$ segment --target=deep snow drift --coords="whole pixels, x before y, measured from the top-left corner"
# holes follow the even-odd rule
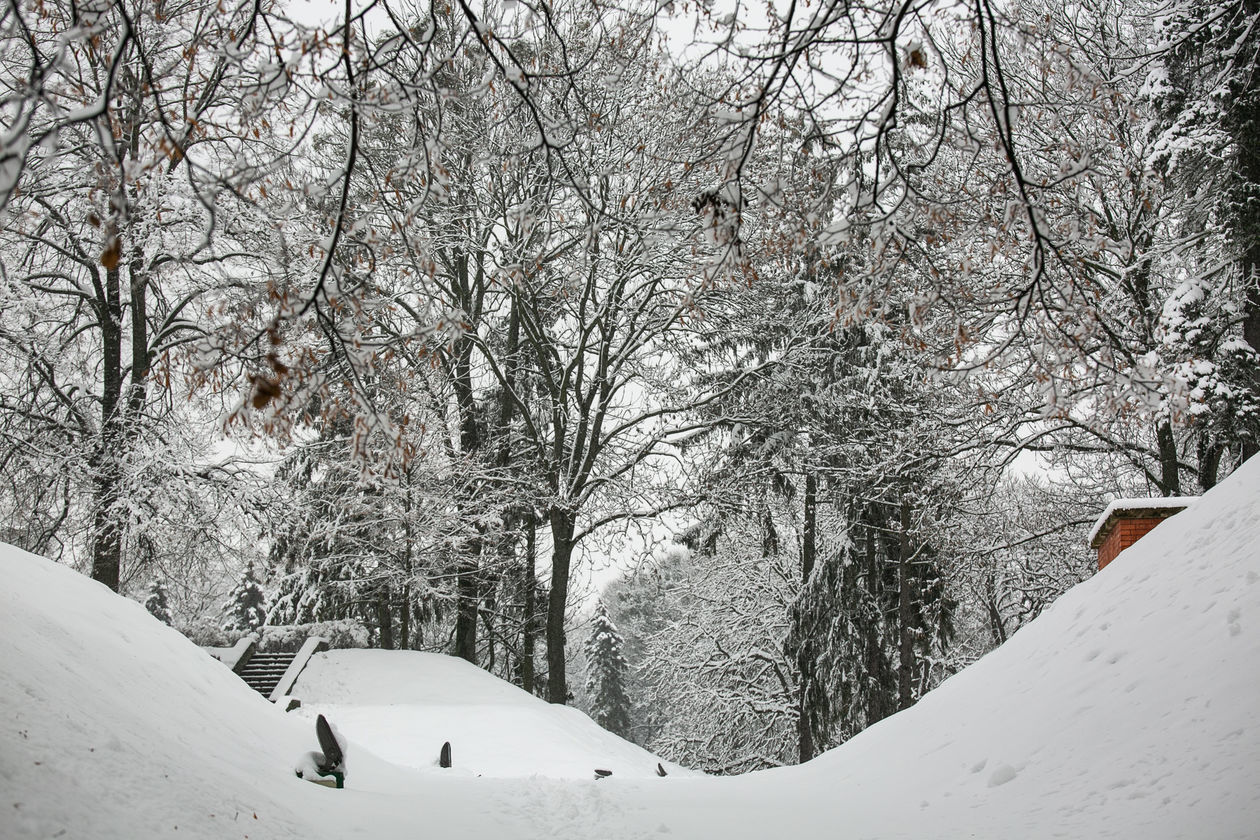
[[[837,838],[1256,838],[1260,833],[1260,459],[1254,459],[1188,510],[1166,521],[1094,578],[1077,587],[999,650],[952,679],[917,705],[808,765],[735,778],[492,779],[390,766],[350,737],[350,789],[336,792],[292,778],[292,761],[314,743],[309,720],[285,715],[254,694],[217,662],[130,602],[70,571],[12,549],[0,550],[0,613],[7,629],[0,653],[0,697],[4,718],[0,747],[0,836],[7,838],[281,837],[464,838],[757,838],[795,836]],[[328,698],[347,707],[362,697],[336,696],[330,680]],[[486,714],[493,702],[469,704]]]
[[[452,743],[454,774],[490,777],[534,777],[592,779],[595,767],[612,771],[615,777],[655,778],[659,757],[606,731],[577,709],[549,704],[463,660],[447,656],[410,651],[350,650],[317,654],[304,669],[291,694],[304,702],[299,714],[311,718],[323,712],[345,736],[391,763],[439,773],[438,758],[443,741]],[[670,775],[696,775],[682,767],[664,762]]]
[[[0,745],[0,773],[4,801],[0,803],[0,836],[7,838],[187,836],[202,837],[309,837],[316,826],[298,813],[318,798],[315,786],[287,778],[282,770],[309,744],[305,723],[287,719],[219,663],[135,604],[70,570],[5,546],[0,556],[0,611],[5,629],[0,654],[0,708],[5,719]],[[252,831],[265,819],[266,833]]]
[[[766,775],[768,779],[791,776],[807,789],[841,791],[833,804],[859,836],[890,836],[893,825],[909,836],[1055,837],[1204,838],[1260,838],[1260,522],[1260,458],[1254,458],[1221,485],[1141,539],[1096,576],[1073,589],[1002,647],[950,680],[906,713],[896,715],[805,767]]]

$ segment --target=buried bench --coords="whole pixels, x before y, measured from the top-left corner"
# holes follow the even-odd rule
[[[322,752],[313,751],[304,754],[295,766],[295,775],[299,778],[329,787],[343,790],[345,777],[343,742],[335,733],[324,715],[320,714],[316,721],[316,735]]]

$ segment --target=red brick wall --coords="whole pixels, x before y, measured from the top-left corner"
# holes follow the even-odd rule
[[[1163,521],[1164,517],[1151,517],[1132,519],[1120,519],[1114,523],[1110,532],[1098,550],[1098,565],[1099,571],[1110,563],[1120,552],[1129,547]]]

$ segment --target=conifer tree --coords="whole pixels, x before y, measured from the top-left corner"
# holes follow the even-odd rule
[[[156,618],[169,626],[173,625],[173,616],[168,601],[168,592],[164,581],[159,578],[154,578],[149,588],[149,592],[144,604],[145,608]]]
[[[591,699],[591,714],[594,720],[607,730],[622,737],[629,737],[630,723],[630,705],[626,690],[626,662],[622,653],[624,641],[610,617],[604,604],[601,600],[597,605],[593,619],[591,633],[585,645],[588,674],[586,686]]]
[[[1177,0],[1159,15],[1158,39],[1168,45],[1161,61],[1153,64],[1144,89],[1156,108],[1159,133],[1149,165],[1167,174],[1187,197],[1211,196],[1209,213],[1190,222],[1192,229],[1209,231],[1222,223],[1228,261],[1234,263],[1234,295],[1222,319],[1231,332],[1239,324],[1238,334],[1223,336],[1221,359],[1190,359],[1189,368],[1202,367],[1207,372],[1202,382],[1191,381],[1192,412],[1200,421],[1200,445],[1209,461],[1199,481],[1205,489],[1215,483],[1220,450],[1236,446],[1239,463],[1260,450],[1260,432],[1254,407],[1260,393],[1260,366],[1256,362],[1260,349],[1260,76],[1254,71],[1260,58],[1260,0]]]
[[[266,598],[254,573],[253,563],[250,563],[224,606],[225,619],[222,628],[227,632],[238,631],[247,633],[255,631],[266,622]]]

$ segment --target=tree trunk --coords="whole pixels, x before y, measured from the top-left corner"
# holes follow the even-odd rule
[[[458,561],[456,586],[457,596],[455,634],[455,655],[477,665],[477,622],[479,602],[479,583],[478,578],[481,541],[480,537],[476,537],[464,545]]]
[[[1260,189],[1260,90],[1256,90],[1260,84],[1253,68],[1248,68],[1244,76],[1248,83],[1236,91],[1232,104],[1241,110],[1233,120],[1234,145],[1238,152],[1237,169],[1246,198],[1238,203],[1241,212],[1234,222],[1233,238],[1238,244],[1241,257],[1240,268],[1244,286],[1244,299],[1242,333],[1244,340],[1260,354],[1260,201],[1256,198]],[[1260,451],[1260,441],[1254,435],[1260,431],[1253,429],[1253,435],[1242,435],[1240,456],[1244,461]],[[1256,16],[1259,4],[1254,0],[1249,0],[1238,5],[1245,10],[1244,16]],[[1251,386],[1254,393],[1260,395],[1260,367],[1251,371]],[[1248,43],[1255,44],[1253,32]],[[1254,46],[1250,51],[1254,61]]]
[[[399,649],[412,649],[411,626],[412,607],[411,600],[411,585],[413,566],[412,500],[412,476],[409,470],[405,474],[405,490],[403,498],[403,506],[404,514],[402,523],[404,542],[403,567],[404,575],[399,608]]]
[[[1241,266],[1244,278],[1250,278],[1246,285],[1243,325],[1243,338],[1256,352],[1260,354],[1260,212],[1254,212],[1251,220],[1258,228],[1250,231],[1252,243],[1245,254]],[[1260,451],[1260,439],[1253,435],[1243,435],[1241,442],[1241,460],[1245,461]],[[1254,168],[1252,185],[1260,190],[1260,150],[1252,149],[1250,155]],[[1254,393],[1260,395],[1260,367],[1252,371],[1251,384]],[[1260,429],[1252,432],[1260,434]]]
[[[138,258],[129,261],[130,299],[131,354],[130,384],[127,402],[128,419],[133,422],[142,413],[147,395],[147,382],[151,362],[148,343],[147,320],[147,280],[142,259]]]
[[[986,575],[984,601],[989,620],[992,639],[996,647],[1005,643],[1007,639],[1007,634],[1004,621],[997,602],[996,583],[994,575],[991,573]]]
[[[806,652],[808,646],[802,645],[798,657],[798,715],[797,726],[799,763],[804,763],[816,755],[816,745],[813,732],[811,708],[816,681],[814,663]],[[816,521],[817,477],[812,472],[806,474],[805,483],[801,559],[802,587],[807,586],[813,571],[816,559]]]
[[[398,648],[403,650],[412,649],[410,618],[411,618],[411,588],[409,583],[405,583],[402,587],[401,594],[401,601],[399,605],[399,641]]]
[[[402,560],[403,579],[402,590],[402,603],[398,603],[398,647],[402,650],[417,650],[418,644],[411,636],[411,622],[412,612],[411,593],[412,571],[415,567],[416,537],[412,530],[412,517],[411,512],[413,507],[411,492],[415,485],[410,467],[404,476],[406,480],[406,490],[402,497],[402,537],[403,541]]]
[[[1171,424],[1168,420],[1160,420],[1157,427],[1157,440],[1161,471],[1160,490],[1164,496],[1180,496],[1179,464],[1175,438],[1172,431]]]
[[[762,548],[762,554],[766,557],[776,556],[779,551],[779,540],[772,516],[768,508],[763,511],[762,522],[763,529]]]
[[[487,582],[483,599],[484,609],[481,614],[486,634],[486,642],[485,655],[483,659],[483,667],[493,674],[497,661],[497,653],[496,636],[494,624],[494,618],[497,611],[496,582]]]
[[[876,616],[868,615],[862,623],[862,628],[865,656],[866,726],[870,725],[888,716],[891,712],[888,691],[887,670]],[[866,524],[866,593],[867,603],[871,608],[882,603],[883,597],[879,539],[875,526],[875,511],[868,510],[867,515],[870,520]]]
[[[455,638],[455,655],[476,665],[477,661],[476,641],[479,604],[479,570],[483,536],[478,526],[476,534],[461,546],[456,568],[456,588],[457,592]],[[455,349],[453,387],[459,412],[461,452],[471,465],[479,452],[482,442],[477,420],[476,404],[472,384],[471,364],[472,342],[465,337],[457,340]]]
[[[122,463],[126,452],[131,448],[133,433],[144,406],[150,363],[147,328],[147,279],[142,256],[135,256],[127,263],[131,334],[130,383],[124,394],[122,341],[123,335],[123,289],[121,273],[123,246],[122,227],[125,223],[128,205],[126,187],[119,186],[111,201],[113,215],[107,227],[100,262],[105,269],[104,301],[97,297],[95,311],[101,333],[102,353],[101,430],[97,448],[92,457],[94,491],[92,577],[118,592],[121,584],[121,561],[125,536],[120,503],[123,479]],[[130,134],[114,139],[125,152],[120,162],[120,184],[125,183],[126,158],[136,159],[140,133],[134,129],[138,121],[139,97],[131,99]]]
[[[522,631],[520,665],[521,688],[533,695],[535,689],[535,632],[536,610],[535,600],[536,582],[536,517],[531,509],[526,522],[526,542],[522,584],[523,588]]]
[[[569,577],[576,515],[574,511],[561,508],[552,508],[549,515],[553,545],[551,577],[546,630],[548,702],[562,704],[567,703],[568,695],[565,668],[565,625]]]
[[[1198,457],[1198,477],[1200,488],[1204,491],[1212,488],[1217,483],[1222,452],[1222,447],[1205,432],[1200,438]]]
[[[898,669],[898,709],[907,709],[914,703],[913,690],[915,664],[912,621],[912,602],[910,564],[912,554],[910,540],[911,511],[909,502],[903,499],[901,506],[900,527],[900,547],[898,569],[899,664]]]
[[[121,481],[118,466],[111,452],[104,451],[94,460],[94,491],[92,577],[115,591],[119,591],[122,544],[122,528],[117,519],[119,503],[119,485]],[[107,449],[107,441],[102,441],[101,446]]]
[[[392,614],[387,596],[383,595],[376,600],[376,609],[379,628],[379,645],[381,649],[390,650],[395,649],[395,643],[392,624]]]
[[[122,394],[122,308],[120,273],[116,262],[106,270],[105,299],[97,301],[96,314],[101,332],[102,354],[101,431],[91,462],[94,489],[92,577],[115,591],[119,590],[123,533],[119,515],[119,499],[122,480],[120,459],[122,442],[121,398]],[[114,232],[109,248],[120,248]]]

